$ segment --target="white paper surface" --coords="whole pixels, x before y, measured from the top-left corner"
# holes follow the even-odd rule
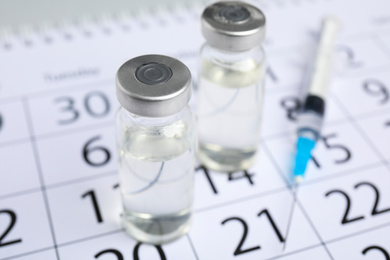
[[[260,158],[249,171],[226,175],[200,169],[195,172],[195,189],[194,220],[190,232],[175,242],[157,247],[138,243],[123,232],[120,222],[121,203],[119,197],[114,132],[114,115],[118,105],[115,96],[114,76],[117,69],[124,61],[141,54],[156,53],[174,56],[189,66],[196,82],[197,54],[203,41],[200,31],[199,18],[203,5],[152,16],[102,22],[81,28],[77,27],[4,39],[0,47],[0,259],[36,260],[111,259],[225,259],[389,259],[390,249],[390,115],[390,3],[384,0],[366,1],[344,0],[288,0],[284,1],[258,1],[254,3],[264,11],[267,17],[267,37],[265,45],[269,66],[266,85]],[[323,16],[329,14],[337,15],[344,26],[334,53],[337,61],[342,65],[332,79],[323,135],[314,152],[315,163],[310,161],[305,182],[299,189],[290,231],[286,242],[286,232],[294,199],[289,183],[294,140],[291,133],[294,128],[297,101],[300,97],[304,65]],[[111,156],[96,152],[88,159],[102,166],[87,164],[82,153],[88,141],[107,150]],[[102,219],[98,222],[90,196],[82,196],[94,192]],[[196,106],[196,94],[190,104]],[[287,250],[281,251],[285,242]]]

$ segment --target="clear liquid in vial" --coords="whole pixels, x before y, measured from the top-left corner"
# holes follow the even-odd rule
[[[127,232],[140,241],[153,244],[159,244],[173,240],[188,231],[190,225],[192,213],[193,191],[194,151],[192,150],[185,134],[186,128],[180,121],[173,125],[163,128],[152,130],[146,132],[129,130],[125,135],[125,141],[120,149],[120,168],[119,173],[121,184],[121,191],[124,210],[124,225]]]
[[[199,158],[202,164],[213,170],[225,172],[232,172],[246,169],[253,164],[257,152],[260,133],[260,123],[262,108],[263,85],[262,80],[264,73],[263,66],[252,59],[246,59],[242,61],[234,64],[235,66],[220,64],[214,61],[207,60],[203,60],[201,76],[199,80],[198,110]]]

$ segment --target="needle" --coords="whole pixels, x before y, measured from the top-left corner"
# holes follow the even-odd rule
[[[287,240],[289,233],[292,222],[293,216],[295,209],[297,198],[298,189],[298,185],[295,185],[293,189],[293,198],[292,205],[290,211],[287,227],[286,234],[284,241],[283,247],[282,251],[284,252],[286,248],[287,242]]]

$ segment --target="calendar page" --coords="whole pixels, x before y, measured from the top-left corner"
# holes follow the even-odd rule
[[[196,108],[197,55],[204,40],[200,32],[200,15],[206,4],[202,3],[171,7],[160,6],[132,16],[125,13],[94,20],[62,23],[59,27],[42,27],[37,30],[27,29],[18,34],[4,34],[0,40],[0,259],[29,260],[102,260],[157,259],[166,260],[265,259],[302,260],[390,259],[390,2],[385,0],[275,0],[254,2],[267,16],[267,35],[264,45],[268,60],[259,157],[254,166],[243,172],[217,173],[198,165],[195,171],[195,194],[193,223],[188,234],[173,242],[157,246],[137,242],[125,233],[121,224],[121,204],[118,186],[117,163],[114,130],[114,117],[119,105],[115,96],[115,74],[120,65],[132,57],[152,53],[168,55],[182,60],[191,70],[193,76],[194,94],[190,104]],[[295,138],[296,116],[300,103],[305,64],[310,60],[314,42],[319,35],[320,21],[326,15],[337,16],[343,27],[334,50],[335,66],[327,102],[326,119],[321,137],[309,163],[305,181],[296,189],[290,180]]]

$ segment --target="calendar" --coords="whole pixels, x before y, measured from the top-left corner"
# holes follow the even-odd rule
[[[390,259],[390,2],[383,0],[282,0],[252,2],[265,12],[267,20],[267,35],[264,44],[268,62],[264,100],[260,153],[254,166],[243,172],[217,173],[198,165],[195,171],[195,194],[193,223],[188,234],[173,242],[157,246],[140,243],[128,236],[121,225],[121,211],[114,129],[114,118],[119,105],[115,96],[115,74],[120,65],[129,59],[142,54],[160,54],[172,56],[184,62],[192,71],[194,94],[189,104],[196,109],[197,54],[204,40],[200,32],[200,16],[207,3],[199,2],[181,6],[161,6],[131,15],[127,12],[93,20],[83,19],[35,29],[27,28],[18,34],[4,33],[0,39],[0,260],[155,260],[277,259],[284,260],[348,260]],[[311,57],[324,15],[335,15],[343,26],[334,49],[335,67],[329,92],[324,129],[308,166],[305,181],[296,189],[290,180],[294,148],[297,111],[300,107],[305,66]]]

